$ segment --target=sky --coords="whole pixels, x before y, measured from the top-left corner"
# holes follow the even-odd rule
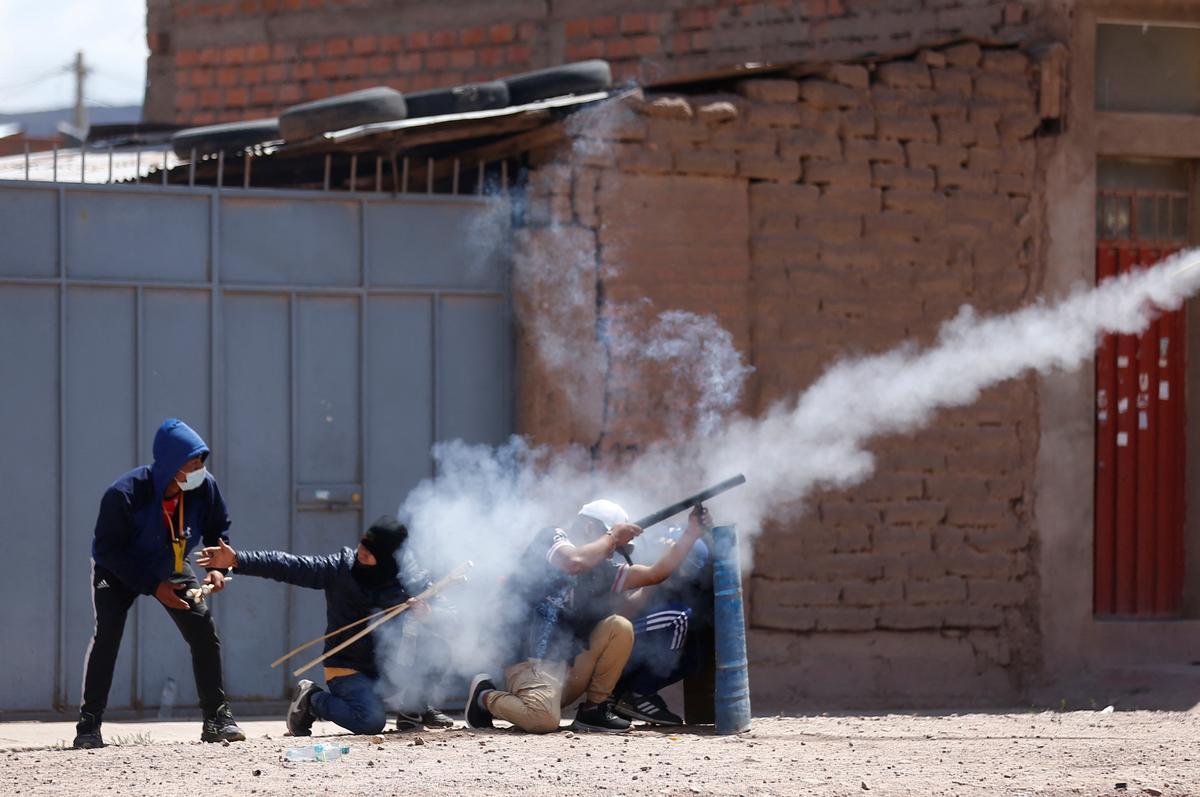
[[[66,70],[79,50],[83,50],[85,63],[94,70],[85,83],[85,96],[89,105],[142,105],[148,51],[145,39],[146,0],[0,0],[0,113],[45,110],[70,106],[74,104],[74,79]]]

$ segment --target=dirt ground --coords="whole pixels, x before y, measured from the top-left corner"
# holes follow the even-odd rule
[[[241,795],[457,795],[475,793],[661,795],[720,794],[942,795],[1051,794],[1112,795],[1200,794],[1200,716],[1186,712],[1115,712],[759,717],[747,734],[720,738],[707,729],[639,729],[622,735],[560,733],[536,737],[505,730],[478,733],[465,728],[409,733],[388,732],[381,737],[315,737],[348,743],[351,753],[337,762],[286,762],[282,755],[297,739],[253,732],[249,741],[226,746],[154,739],[154,732],[122,737],[123,744],[89,752],[50,748],[5,752],[0,794]],[[121,725],[105,724],[109,740],[121,735]]]

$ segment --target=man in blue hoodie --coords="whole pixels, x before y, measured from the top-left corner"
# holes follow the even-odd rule
[[[204,717],[201,741],[244,741],[245,736],[236,723],[224,697],[219,640],[207,605],[201,600],[184,600],[187,591],[199,585],[187,561],[187,553],[202,541],[208,546],[227,539],[230,520],[215,480],[203,467],[210,450],[197,433],[178,419],[166,419],[153,438],[154,464],[136,468],[117,479],[103,494],[92,549],[95,629],[85,657],[83,697],[74,748],[103,747],[101,726],[128,611],[138,595],[153,595],[166,609],[191,649],[194,677]],[[203,580],[215,593],[224,587],[224,573],[211,568]]]

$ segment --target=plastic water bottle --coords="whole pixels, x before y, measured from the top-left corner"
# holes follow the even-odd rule
[[[160,719],[166,719],[171,718],[177,695],[177,684],[174,678],[168,677],[165,682],[160,697],[160,705],[157,716]]]
[[[301,747],[289,748],[285,755],[287,761],[334,761],[350,753],[350,747],[346,745],[329,745],[319,743]]]

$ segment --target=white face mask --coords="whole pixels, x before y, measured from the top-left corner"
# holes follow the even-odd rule
[[[208,472],[204,466],[199,469],[188,473],[187,472],[185,480],[176,482],[179,488],[184,491],[190,491],[195,489],[203,483]]]

